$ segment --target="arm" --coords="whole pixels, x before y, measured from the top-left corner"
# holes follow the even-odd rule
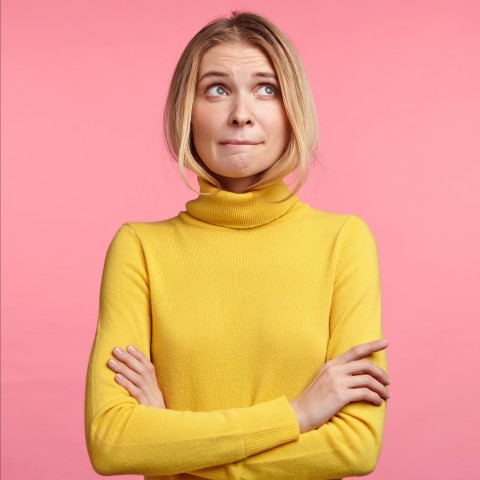
[[[369,474],[374,470],[380,454],[386,409],[386,402],[379,406],[362,401],[348,404],[326,423],[317,429],[301,434],[298,441],[289,443],[224,466],[203,472],[191,472],[206,478],[219,478],[223,470],[224,478],[237,478],[252,480],[260,478],[297,479],[300,471],[302,479],[330,479]],[[331,360],[357,344],[382,338],[380,280],[376,242],[365,222],[357,216],[352,216],[345,224],[340,235],[335,279],[330,318],[330,335],[326,361]],[[386,356],[384,350],[367,357],[386,371]]]
[[[93,467],[98,473],[106,475],[133,473],[147,475],[169,475],[234,462],[285,443],[298,439],[299,432],[296,416],[285,396],[249,407],[207,412],[177,411],[141,405],[113,380],[113,374],[106,364],[114,347],[133,343],[144,352],[150,355],[151,325],[150,296],[147,264],[141,244],[130,225],[125,224],[117,232],[108,249],[102,278],[98,324],[88,366],[85,403],[85,427],[87,447]]]

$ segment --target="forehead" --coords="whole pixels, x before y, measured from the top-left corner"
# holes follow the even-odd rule
[[[232,43],[224,43],[215,46],[206,51],[200,61],[199,70],[199,77],[208,70],[214,70],[222,69],[234,71],[242,71],[246,69],[251,70],[256,70],[260,69],[274,73],[274,68],[269,58],[261,48],[244,42],[236,42]]]

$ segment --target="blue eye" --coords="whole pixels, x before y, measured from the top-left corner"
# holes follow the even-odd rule
[[[258,94],[266,96],[274,96],[277,92],[276,88],[274,86],[270,85],[264,85],[260,87],[258,91]]]
[[[225,96],[226,94],[227,93],[225,88],[219,85],[213,85],[207,89],[207,95],[210,96]]]

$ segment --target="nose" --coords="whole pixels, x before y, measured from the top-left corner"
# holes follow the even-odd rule
[[[248,99],[246,99],[242,96],[239,95],[237,98],[232,101],[232,109],[230,113],[228,122],[230,126],[235,126],[235,127],[247,125],[253,125],[254,121],[253,117],[249,104]]]

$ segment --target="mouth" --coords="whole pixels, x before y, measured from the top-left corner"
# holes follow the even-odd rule
[[[248,140],[235,140],[231,139],[233,140],[229,140],[221,141],[220,144],[223,145],[227,145],[225,146],[232,145],[257,145],[263,142],[250,141]]]

